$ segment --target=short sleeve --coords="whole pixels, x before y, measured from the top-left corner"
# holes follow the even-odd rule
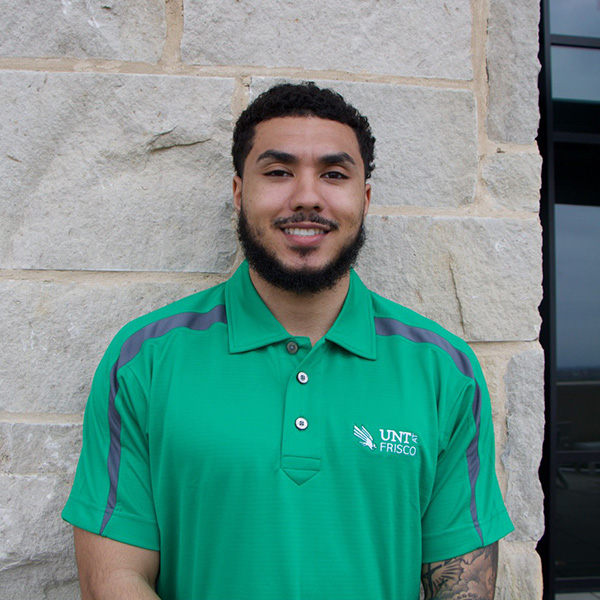
[[[159,538],[153,501],[146,425],[147,395],[128,364],[119,368],[119,350],[114,350],[114,341],[97,369],[84,415],[83,432],[83,444],[72,490],[62,514],[63,519],[80,528],[125,543],[153,550],[159,550]]]
[[[423,562],[427,563],[459,556],[494,542],[511,532],[513,527],[503,502],[495,471],[494,437],[489,396],[483,376],[475,357],[471,354],[468,358],[470,367],[464,369],[464,385],[448,408],[442,428],[433,492],[422,520],[423,542]]]

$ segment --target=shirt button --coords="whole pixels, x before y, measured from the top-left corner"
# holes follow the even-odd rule
[[[306,419],[302,417],[298,417],[295,421],[295,424],[298,430],[304,430],[308,427],[308,423]]]
[[[286,348],[289,354],[296,354],[298,351],[298,345],[297,343],[293,341],[289,341],[286,346]]]
[[[306,384],[308,381],[308,375],[304,372],[299,372],[297,375],[297,379],[299,383],[304,384]]]

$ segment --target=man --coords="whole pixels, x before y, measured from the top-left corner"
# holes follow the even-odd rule
[[[364,220],[370,204],[374,141],[367,120],[338,95],[310,84],[277,86],[258,97],[239,118],[234,134],[234,202],[238,217],[238,234],[247,259],[228,282],[177,302],[130,323],[116,336],[97,370],[84,421],[84,443],[73,490],[62,516],[73,524],[83,599],[244,600],[303,600],[322,599],[417,600],[420,574],[427,598],[492,599],[496,576],[497,540],[512,529],[494,475],[494,449],[489,400],[480,367],[467,345],[430,321],[367,290],[351,267],[364,240]]]

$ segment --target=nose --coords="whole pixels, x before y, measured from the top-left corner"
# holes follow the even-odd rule
[[[298,174],[295,179],[295,185],[289,200],[290,202],[290,209],[295,212],[304,211],[314,211],[319,212],[323,210],[324,206],[324,200],[321,193],[319,185],[319,178],[307,173],[305,174]]]

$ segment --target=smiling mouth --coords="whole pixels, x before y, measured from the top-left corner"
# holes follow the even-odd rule
[[[307,213],[299,212],[289,217],[281,217],[274,220],[273,225],[279,228],[286,233],[305,236],[322,234],[336,230],[340,227],[337,222],[324,218],[316,212]]]
[[[325,230],[313,228],[301,228],[295,227],[297,228],[284,228],[283,231],[284,233],[289,235],[306,236],[306,237],[318,235],[324,235],[327,233]]]

